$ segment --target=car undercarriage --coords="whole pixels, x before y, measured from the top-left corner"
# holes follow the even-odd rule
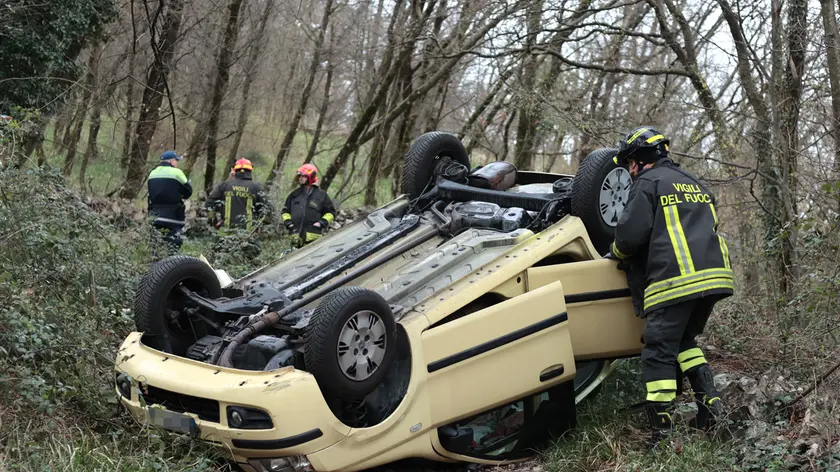
[[[629,190],[629,179],[613,171],[610,150],[593,153],[591,162],[574,176],[517,170],[511,163],[496,162],[470,170],[465,154],[451,135],[432,133],[419,137],[408,154],[403,185],[408,193],[333,233],[235,281],[200,258],[177,255],[154,264],[142,279],[134,303],[140,344],[164,355],[188,359],[193,367],[183,366],[184,373],[201,365],[219,372],[251,372],[268,386],[274,385],[266,374],[298,372],[313,376],[324,402],[341,425],[352,428],[385,427],[417,388],[417,355],[429,355],[453,342],[419,347],[421,333],[444,332],[480,314],[492,318],[495,309],[510,312],[520,305],[541,313],[540,329],[563,330],[571,317],[564,312],[551,317],[552,290],[586,290],[568,286],[577,272],[563,266],[599,259]],[[566,362],[543,370],[539,377],[546,386],[532,401],[495,401],[449,415],[435,430],[444,450],[470,451],[471,457],[493,460],[492,450],[505,450],[510,458],[523,453],[550,428],[536,419],[550,410],[567,418],[569,394],[574,402],[588,395],[615,365],[615,359],[634,353],[638,342],[620,333],[614,346],[602,348],[589,339],[575,349],[573,367]],[[174,400],[171,391],[137,381],[137,375],[118,370],[115,386],[126,402],[144,396],[143,404],[160,404],[172,411],[199,415],[195,407],[187,408],[183,394]],[[228,405],[224,415],[210,407],[211,420],[233,429],[276,429],[276,416],[263,409]],[[503,345],[497,339],[437,360],[424,368],[429,375]],[[605,266],[579,266],[590,286],[619,286],[624,282],[614,274],[602,275]],[[491,419],[502,430],[507,421],[527,426],[516,436],[477,430]],[[471,295],[470,284],[484,285],[508,272],[515,275],[495,289]],[[622,313],[629,312],[625,290],[599,290],[611,304],[620,299]],[[501,337],[505,344],[538,332],[527,326]],[[594,315],[578,329],[596,331],[603,314]],[[513,268],[521,266],[534,273],[532,287]],[[136,347],[123,345],[123,362],[130,362]],[[452,299],[459,299],[456,310],[445,308]],[[562,356],[573,356],[570,347]]]

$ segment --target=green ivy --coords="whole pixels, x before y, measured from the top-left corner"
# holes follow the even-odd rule
[[[3,12],[0,16],[0,45],[0,75],[0,112],[7,112],[13,106],[33,107],[48,110],[58,105],[57,99],[79,75],[79,67],[75,60],[81,50],[89,43],[103,38],[105,26],[117,16],[115,0],[11,0],[3,3]]]

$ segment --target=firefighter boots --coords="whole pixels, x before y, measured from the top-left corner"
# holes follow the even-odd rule
[[[690,425],[698,429],[707,430],[719,419],[725,414],[720,394],[715,386],[712,372],[708,365],[704,363],[694,368],[689,370],[686,374],[690,382],[695,398],[698,409],[697,415]]]
[[[651,430],[651,435],[649,441],[649,446],[654,447],[661,441],[667,439],[669,434],[673,432],[673,421],[672,417],[673,407],[673,402],[647,402],[645,409],[646,413]]]

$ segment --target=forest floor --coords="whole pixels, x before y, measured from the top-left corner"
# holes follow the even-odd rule
[[[129,306],[138,278],[149,264],[156,237],[132,219],[101,209],[97,213],[56,175],[35,170],[0,172],[0,301],[0,399],[0,471],[211,471],[232,470],[221,450],[170,434],[136,425],[117,403],[113,387],[113,355],[122,338],[134,328]],[[625,409],[643,398],[638,360],[626,360],[595,395],[578,405],[578,427],[537,453],[533,461],[501,467],[481,467],[489,471],[724,471],[840,471],[840,397],[836,396],[837,382],[831,379],[789,408],[783,408],[814,383],[824,364],[805,364],[814,354],[802,358],[803,369],[777,361],[781,358],[800,359],[804,344],[785,352],[756,326],[767,317],[751,294],[742,294],[720,305],[702,341],[733,418],[712,438],[679,427],[674,447],[650,454],[645,449],[646,428],[642,414]],[[289,245],[284,238],[265,239],[259,259],[245,262],[235,248],[215,253],[211,236],[190,237],[181,252],[207,256],[214,265],[226,267],[235,277],[265,263]],[[396,464],[383,470],[451,470],[444,466]],[[681,411],[690,416],[692,402],[686,392]],[[825,312],[820,319],[836,325],[837,313]],[[825,345],[826,359],[837,346]]]

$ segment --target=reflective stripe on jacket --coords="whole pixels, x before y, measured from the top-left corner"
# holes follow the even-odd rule
[[[147,186],[148,190],[148,209],[150,217],[155,217],[157,222],[169,224],[185,224],[186,212],[183,200],[190,198],[192,194],[192,187],[183,171],[164,162],[152,170],[148,178]]]
[[[251,229],[254,220],[269,216],[269,202],[259,183],[252,180],[250,172],[245,173],[238,173],[232,178],[216,186],[208,197],[207,206],[212,212],[223,210],[223,224],[225,228],[240,228]]]
[[[289,194],[281,211],[281,217],[284,223],[290,219],[293,224],[297,235],[307,242],[311,242],[327,232],[328,227],[335,219],[335,209],[331,200],[327,193],[316,186],[300,186]],[[321,221],[321,228],[313,226]]]
[[[733,272],[731,268],[728,248],[725,239],[717,233],[718,221],[715,206],[715,197],[698,178],[666,158],[639,174],[632,185],[627,205],[622,213],[615,231],[615,240],[611,247],[613,254],[620,259],[639,258],[647,261],[644,297],[644,313],[684,301],[707,296],[728,297],[734,293]]]

